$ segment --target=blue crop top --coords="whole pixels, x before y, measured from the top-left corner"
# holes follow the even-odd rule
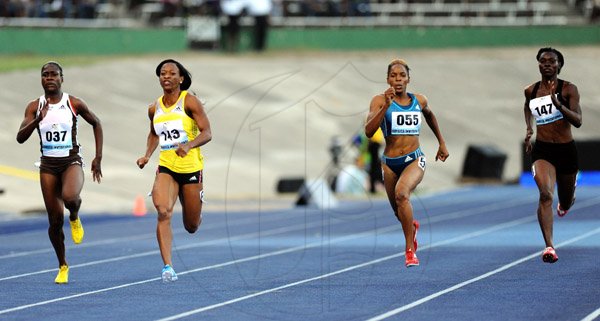
[[[384,118],[380,126],[385,137],[392,135],[419,135],[421,126],[421,113],[422,109],[415,95],[411,93],[407,93],[411,99],[411,104],[406,106],[401,105],[394,101],[392,101],[391,105],[387,110]]]

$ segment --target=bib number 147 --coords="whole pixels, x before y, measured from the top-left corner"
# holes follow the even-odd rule
[[[538,114],[538,116],[547,115],[553,114],[552,113],[553,104],[547,104],[539,107],[535,107],[535,110]]]

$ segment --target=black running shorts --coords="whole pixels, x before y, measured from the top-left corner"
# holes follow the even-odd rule
[[[545,160],[552,164],[555,168],[558,175],[568,175],[577,173],[578,169],[578,156],[574,140],[568,143],[551,143],[540,141],[535,141],[532,152],[532,163],[540,159]]]

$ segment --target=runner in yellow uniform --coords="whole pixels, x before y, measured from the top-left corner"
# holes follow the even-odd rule
[[[191,75],[183,65],[173,59],[168,59],[161,62],[155,69],[164,94],[148,107],[148,114],[150,121],[150,131],[148,135],[145,155],[137,160],[137,165],[142,169],[148,162],[150,157],[156,148],[160,146],[159,166],[152,191],[152,199],[158,213],[157,232],[157,238],[164,265],[162,272],[162,278],[164,282],[177,281],[177,276],[173,268],[171,251],[172,241],[171,219],[175,203],[179,197],[182,206],[183,222],[186,230],[190,233],[194,233],[201,223],[201,216],[203,193],[203,158],[199,147],[210,141],[212,137],[209,120],[199,99],[192,94],[188,94],[187,90],[191,85]]]

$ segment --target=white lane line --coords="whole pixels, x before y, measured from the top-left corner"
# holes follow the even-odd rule
[[[235,260],[190,270],[178,273],[178,275],[183,275],[206,270],[213,269],[236,264],[293,252],[305,250],[308,248],[314,248],[323,245],[323,241],[318,241],[312,243],[276,251]],[[85,296],[124,288],[160,280],[161,277],[154,278],[120,285],[72,295],[48,300],[10,308],[0,311],[0,315],[16,311],[57,302]],[[399,229],[400,225],[396,225],[355,234],[349,235],[331,240],[329,244],[342,242],[348,240],[391,232]]]
[[[147,233],[134,236],[113,238],[109,239],[91,242],[87,242],[76,246],[67,246],[66,248],[67,250],[80,249],[97,246],[118,243],[147,239],[156,237],[156,233]],[[50,253],[54,253],[54,251],[50,246],[49,248],[34,250],[18,252],[11,253],[0,256],[0,259],[7,259],[20,257],[38,254]],[[173,233],[174,235],[180,233]]]
[[[91,291],[72,295],[48,300],[34,303],[20,306],[3,310],[0,311],[0,314],[4,314],[12,312],[26,309],[38,306],[45,305],[66,300],[75,298],[109,291],[119,289],[151,282],[161,280],[158,276],[157,278],[149,279],[131,283],[124,284],[112,287]]]
[[[132,236],[111,238],[109,239],[101,240],[90,242],[86,242],[82,244],[70,246],[66,246],[66,250],[75,250],[104,245],[126,242],[131,241],[147,239],[156,237],[156,232],[151,233],[146,233]],[[232,226],[237,226],[257,222],[257,217],[250,217],[232,221],[234,222],[223,221],[224,225],[219,224],[218,226],[212,225],[202,228],[202,231],[211,230],[216,230],[220,228],[226,228]],[[0,260],[38,254],[51,253],[55,253],[51,246],[47,248],[27,251],[17,252],[0,255]],[[283,216],[272,216],[268,219],[261,219],[259,223],[268,223],[277,222],[283,220]],[[188,234],[186,231],[180,231],[182,230],[173,232],[173,235]],[[289,216],[284,219],[289,220]]]
[[[443,295],[454,291],[461,288],[509,269],[528,260],[541,256],[539,252],[535,252],[535,253],[528,255],[494,270],[455,285],[415,301],[411,303],[387,312],[371,318],[366,321],[376,321],[383,320],[420,305],[432,300]],[[600,227],[577,237],[572,238],[559,244],[555,248],[562,247],[594,235],[600,233]]]
[[[521,205],[525,202],[519,199],[518,201],[506,202],[499,206],[492,206],[488,205],[463,211],[465,215],[460,215],[460,211],[449,213],[438,218],[434,217],[430,218],[428,222],[440,222],[473,215],[485,213],[487,210],[509,208]],[[130,255],[89,262],[70,266],[70,269],[107,263],[153,255],[159,253],[158,249],[151,251]],[[273,235],[269,232],[259,233],[253,233],[245,234],[235,237],[223,239],[219,239],[206,242],[190,244],[190,245],[177,247],[178,250],[187,249],[216,244],[222,242],[223,240],[234,241],[248,238]],[[56,267],[51,269],[47,269],[0,278],[0,282],[2,281],[46,273],[58,271]],[[313,223],[312,225],[307,225],[301,224],[295,226],[300,226],[305,228],[317,226]],[[322,222],[318,222],[318,226],[322,224]],[[51,249],[47,249],[46,251],[54,251]],[[339,224],[346,222],[342,220]],[[297,229],[291,229],[290,231],[294,231]],[[275,234],[281,233],[276,231]]]
[[[146,283],[159,280],[159,277],[150,279],[92,291],[77,294],[29,304],[6,309],[0,311],[0,315],[16,311],[25,309],[80,297],[109,291]],[[181,275],[230,265],[282,254],[301,250],[305,250],[308,246],[312,247],[316,247],[323,244],[322,240],[309,244],[272,252],[227,262],[178,273]],[[444,241],[438,243],[434,245],[423,245],[422,248],[424,249],[460,241],[467,238],[479,236],[499,230],[528,222],[534,220],[531,218],[522,218],[517,220],[497,225],[484,230],[478,231]],[[332,240],[329,244],[364,236],[368,236],[375,233],[375,235],[390,232],[399,229],[400,225],[394,225],[382,229],[378,229],[358,234],[349,235]],[[403,256],[403,253],[399,253],[387,257],[383,259],[376,260],[377,262]]]
[[[600,316],[600,308],[599,308],[587,316],[583,319],[580,321],[592,321],[596,319]]]
[[[522,199],[518,200],[514,200],[508,203],[502,202],[497,202],[482,206],[481,207],[465,209],[434,216],[430,218],[428,218],[428,222],[433,223],[437,222],[446,221],[452,219],[462,218],[489,212],[527,204],[532,204],[532,201],[529,199]]]
[[[169,321],[183,318],[203,312],[229,305],[284,289],[326,278],[365,267],[383,262],[392,259],[403,256],[404,252],[391,255],[373,260],[325,274],[283,285],[226,301],[196,309],[175,315],[156,320],[157,321]],[[533,221],[536,217],[526,217],[500,224],[478,231],[459,236],[443,241],[428,245],[423,246],[422,249],[426,249],[457,242],[467,239],[490,233],[507,228]]]
[[[230,237],[221,238],[197,243],[193,243],[176,247],[177,250],[183,250],[231,242],[248,239],[253,239],[257,237],[268,236],[306,229],[307,228],[317,227],[323,224],[320,222],[314,222],[309,224],[303,223],[285,227],[278,228],[266,231],[253,232]],[[153,250],[134,254],[93,261],[69,266],[69,269],[79,268],[101,264],[108,263],[160,254],[160,250]],[[53,268],[4,277],[0,278],[0,282],[8,280],[57,271],[57,268]]]
[[[489,228],[467,234],[433,244],[421,246],[424,249],[440,246],[456,242],[490,233],[510,227],[533,221],[534,217],[523,218],[496,225]],[[98,290],[50,300],[31,304],[0,311],[1,314],[55,302],[92,294],[113,290],[158,280],[158,278],[151,279]],[[398,257],[403,256],[403,252],[361,264],[358,266],[348,268],[334,272],[329,273],[327,277],[356,269],[361,267],[370,265]],[[210,266],[179,273],[184,274],[210,269]],[[218,306],[213,306],[211,309],[237,302],[243,301],[239,299],[230,300],[227,304],[220,303]],[[310,281],[298,281],[295,285],[304,283],[323,278],[324,276],[307,279]],[[238,260],[215,265],[219,267],[226,265],[235,264]],[[281,252],[290,253],[289,249],[275,252]],[[271,252],[263,255],[271,256],[276,255]],[[243,300],[262,294],[257,293]],[[255,259],[262,258],[263,254],[253,258]],[[263,293],[264,294],[276,291],[280,288],[267,292]],[[248,257],[240,260],[249,261]],[[393,225],[390,230],[397,229]],[[305,249],[306,245],[300,248]],[[323,242],[315,242],[321,244]],[[207,310],[205,307],[203,311]]]

